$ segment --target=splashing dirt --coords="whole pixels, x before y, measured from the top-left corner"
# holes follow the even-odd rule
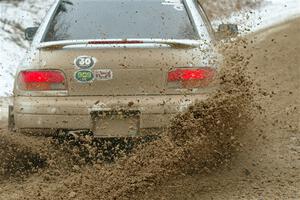
[[[53,154],[53,151],[44,151],[38,150],[40,159],[44,158],[51,166],[44,170],[44,177],[43,181],[48,180],[47,188],[42,187],[45,184],[30,185],[30,190],[27,190],[26,197],[31,199],[37,197],[42,199],[52,197],[66,199],[76,197],[76,199],[130,199],[149,190],[154,186],[162,183],[165,179],[182,174],[200,173],[210,171],[217,167],[226,163],[235,147],[238,144],[236,139],[240,131],[249,119],[249,104],[252,96],[250,91],[251,83],[244,74],[245,61],[237,54],[229,56],[228,62],[235,64],[231,67],[224,68],[220,75],[221,88],[217,93],[206,102],[202,102],[190,108],[188,112],[181,114],[174,118],[168,130],[162,134],[160,139],[138,146],[131,154],[116,161],[116,163],[102,163],[98,160],[87,165],[80,161],[82,148],[77,146],[69,148],[65,146],[66,144],[52,144],[51,145],[61,148],[72,161],[65,165],[65,162],[55,162],[53,165],[53,160],[57,160],[57,153]],[[61,167],[62,163],[64,163],[63,166],[69,166],[71,170],[64,169],[65,175],[61,175],[54,183],[50,183],[54,178],[51,170]],[[88,157],[95,154],[99,149],[92,145],[94,142],[88,142],[80,145],[85,145]],[[20,151],[14,151],[16,156]],[[33,160],[30,156],[28,163]],[[23,149],[20,152],[25,156]],[[14,161],[10,156],[7,159]],[[43,161],[43,166],[46,161]]]

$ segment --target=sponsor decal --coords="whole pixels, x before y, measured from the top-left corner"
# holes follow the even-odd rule
[[[94,67],[97,61],[96,58],[89,56],[81,56],[77,57],[74,61],[74,64],[77,68],[82,69],[90,69]]]
[[[111,69],[98,69],[100,70],[95,70],[94,73],[95,80],[112,80],[113,78],[113,73]]]
[[[75,79],[79,82],[84,83],[92,82],[94,79],[94,75],[92,71],[88,70],[82,70],[75,72],[75,76],[74,74]]]

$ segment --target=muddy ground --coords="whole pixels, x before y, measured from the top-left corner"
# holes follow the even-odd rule
[[[248,66],[253,79],[263,95],[257,95],[255,100],[263,109],[262,115],[257,114],[254,119],[243,132],[243,136],[240,139],[242,146],[233,159],[231,165],[227,168],[222,168],[209,174],[177,177],[172,178],[149,195],[146,195],[145,199],[230,199],[283,199],[296,200],[300,199],[300,58],[299,54],[300,50],[300,19],[298,19],[261,32],[249,38],[249,44],[245,46],[245,50],[240,50],[244,55],[254,54]]]
[[[50,138],[44,139],[37,137],[33,139],[20,135],[9,133],[3,128],[1,129],[0,168],[0,199],[188,199],[300,199],[300,110],[300,67],[300,40],[299,36],[300,28],[300,18],[261,32],[251,36],[246,40],[238,40],[236,45],[225,50],[228,54],[227,63],[227,72],[221,80],[225,81],[223,91],[206,103],[198,105],[187,113],[174,120],[170,129],[161,140],[137,147],[138,151],[131,154],[127,157],[115,162],[97,161],[86,164],[79,152],[78,147],[70,148],[68,144],[62,145]],[[90,155],[95,156],[96,150],[87,145]],[[251,75],[249,80],[243,73]]]

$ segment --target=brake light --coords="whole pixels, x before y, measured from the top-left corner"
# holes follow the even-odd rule
[[[19,80],[19,85],[20,89],[25,90],[36,91],[57,90],[66,90],[66,87],[65,76],[61,71],[55,70],[42,70],[38,71],[21,71],[18,78]]]
[[[169,71],[168,76],[168,81],[169,83],[173,83],[173,85],[177,83],[178,84],[174,86],[178,86],[179,83],[181,87],[186,88],[190,88],[205,87],[209,85],[212,81],[215,75],[215,70],[216,69],[207,67],[205,68],[194,68],[192,69],[182,68]]]

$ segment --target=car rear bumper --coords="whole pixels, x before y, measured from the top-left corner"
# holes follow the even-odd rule
[[[14,98],[14,115],[16,128],[21,129],[59,129],[82,130],[87,129],[92,130],[93,126],[92,112],[97,112],[115,110],[121,110],[138,111],[140,114],[140,123],[139,125],[141,129],[158,128],[168,127],[167,126],[174,115],[180,112],[184,112],[190,106],[198,102],[206,100],[209,97],[206,95],[195,95],[188,95],[144,96],[125,96],[111,97],[107,96],[63,97],[23,97],[19,96]]]

